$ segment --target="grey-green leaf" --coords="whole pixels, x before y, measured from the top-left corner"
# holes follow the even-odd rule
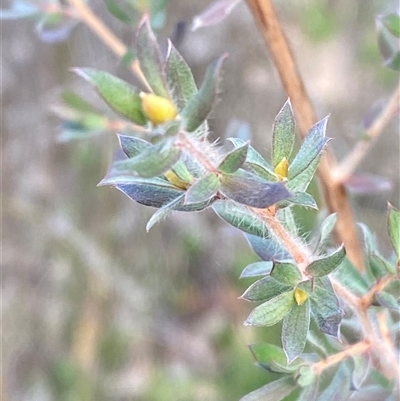
[[[214,105],[217,95],[219,78],[223,61],[228,55],[224,55],[211,63],[207,70],[204,80],[199,90],[190,100],[183,110],[181,114],[185,129],[189,132],[192,132],[199,128],[209,115]]]
[[[276,324],[281,321],[284,317],[291,309],[294,306],[295,302],[292,290],[280,294],[266,302],[253,309],[249,316],[243,325],[250,326],[272,326]]]
[[[218,169],[221,173],[231,174],[237,171],[242,166],[246,159],[249,145],[248,141],[246,143],[236,148],[225,156],[222,162],[219,164]]]
[[[279,208],[283,208],[287,207],[291,205],[295,205],[312,208],[313,209],[318,210],[318,206],[317,206],[316,202],[312,196],[306,192],[293,192],[291,197],[286,200],[279,202]]]
[[[288,173],[288,177],[289,181],[293,179],[300,174],[305,171],[310,164],[320,155],[326,145],[329,141],[329,138],[325,137],[325,134],[328,117],[326,117],[314,125],[307,134],[303,142],[299,151],[292,162],[289,167]]]
[[[400,313],[400,306],[398,302],[394,296],[386,292],[382,291],[375,293],[375,295],[376,301],[383,307],[397,312]]]
[[[149,149],[153,147],[154,145],[142,139],[136,137],[123,135],[118,135],[118,138],[121,148],[128,157],[128,158],[132,158],[138,155],[144,151]]]
[[[218,191],[220,186],[220,182],[217,176],[213,173],[209,173],[195,181],[189,188],[186,193],[185,200],[185,204],[193,204],[203,202],[208,200],[214,197]]]
[[[132,174],[136,173],[142,177],[153,177],[161,175],[170,169],[179,159],[181,155],[181,150],[174,147],[166,148],[159,146],[154,146],[134,157],[126,160],[124,160],[115,162],[112,167],[110,172],[108,174],[110,178],[125,174]]]
[[[347,400],[351,393],[350,388],[350,376],[346,364],[342,363],[339,366],[332,380],[327,387],[319,397],[317,401]]]
[[[241,274],[239,278],[246,278],[260,276],[269,274],[273,266],[273,262],[269,261],[262,261],[260,262],[256,262],[249,265],[245,267]]]
[[[290,312],[283,318],[282,333],[282,342],[283,348],[287,356],[288,362],[289,364],[303,352],[306,343],[310,320],[310,302],[308,298],[302,305],[294,305]]]
[[[393,245],[395,251],[399,260],[400,260],[400,211],[389,204],[388,211],[388,228],[389,236]]]
[[[247,234],[246,237],[249,243],[255,252],[262,260],[267,261],[287,260],[290,259],[289,253],[276,241],[271,238],[267,238],[268,232],[264,237],[256,236],[258,235]]]
[[[274,266],[271,272],[271,276],[283,284],[291,286],[295,286],[302,280],[302,276],[300,271],[297,266],[291,263],[283,262],[274,262]]]
[[[317,254],[321,254],[325,252],[327,246],[332,233],[337,221],[337,213],[333,213],[326,217],[326,218],[323,222],[319,230],[320,234],[317,247]]]
[[[252,284],[244,293],[240,298],[253,302],[266,301],[270,300],[283,293],[291,289],[291,286],[284,284],[269,276],[267,276]]]
[[[176,206],[180,204],[183,200],[185,194],[183,194],[173,200],[172,201],[156,211],[151,217],[146,225],[146,231],[149,232],[149,231],[152,227],[163,219],[168,215],[170,211],[174,210]]]
[[[314,277],[320,277],[325,276],[329,274],[333,271],[341,264],[344,259],[346,255],[345,247],[342,244],[336,251],[331,254],[327,256],[320,257],[312,262],[306,269],[306,273]]]
[[[244,170],[238,170],[235,174],[225,175],[221,177],[221,192],[227,197],[237,202],[256,208],[266,208],[278,202],[290,197],[291,195],[282,182],[269,182],[251,173]]]
[[[136,42],[137,57],[142,71],[151,88],[156,95],[166,98],[170,98],[167,88],[166,78],[163,66],[163,62],[158,44],[150,25],[148,17],[146,15],[142,20],[137,31]]]
[[[246,395],[239,400],[241,401],[280,401],[290,394],[296,386],[292,377],[290,376],[286,376],[284,377],[269,383],[266,385]]]
[[[290,179],[287,183],[287,188],[291,191],[306,191],[311,181],[315,174],[321,158],[322,154],[320,153],[309,165],[303,172],[299,174],[294,178]]]
[[[142,111],[142,102],[137,89],[126,82],[106,72],[90,68],[76,68],[72,70],[93,85],[103,99],[112,110],[131,121],[143,126],[147,120]]]
[[[233,226],[247,233],[252,234],[256,236],[263,237],[267,235],[268,231],[266,226],[263,221],[256,216],[250,209],[245,206],[229,200],[220,200],[213,203],[212,207],[219,217],[226,221]]]
[[[180,111],[187,105],[189,101],[197,92],[197,87],[190,69],[186,62],[170,41],[169,42],[168,54],[166,64],[166,70],[167,82],[169,89],[172,94],[174,102]]]
[[[275,119],[273,130],[273,140],[272,145],[273,163],[274,167],[281,162],[283,158],[289,159],[291,155],[293,148],[295,140],[295,122],[291,105],[290,100],[288,99],[278,114]]]

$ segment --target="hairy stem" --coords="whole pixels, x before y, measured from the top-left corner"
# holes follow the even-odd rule
[[[325,359],[320,361],[313,365],[314,372],[319,375],[325,370],[341,362],[345,359],[354,355],[360,354],[369,351],[372,345],[367,341],[362,341],[350,346],[344,350]]]
[[[304,136],[313,124],[317,123],[317,117],[300,75],[298,68],[286,37],[277,16],[271,0],[247,0],[248,5],[254,17],[258,24],[279,74],[283,85],[291,101],[301,133]],[[348,257],[360,272],[364,270],[363,255],[357,233],[355,221],[343,184],[333,182],[332,173],[337,163],[331,151],[327,150],[321,160],[318,170],[319,175],[324,191],[325,202],[331,212],[337,212],[339,217],[336,230],[341,242],[345,244]]]
[[[80,20],[84,23],[108,46],[117,56],[121,58],[127,54],[128,49],[120,40],[92,11],[83,0],[67,0],[70,5],[76,12]],[[131,63],[131,70],[148,90],[152,92],[151,88],[143,74],[137,60]]]

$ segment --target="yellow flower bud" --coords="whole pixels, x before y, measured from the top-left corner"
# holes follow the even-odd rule
[[[306,292],[299,288],[296,288],[294,292],[294,297],[298,305],[302,305],[308,298],[308,294]]]
[[[147,93],[141,93],[142,103],[142,109],[147,118],[155,125],[158,125],[168,121],[172,120],[177,117],[178,112],[174,104],[169,99],[158,96],[153,94]]]
[[[289,164],[288,159],[287,161],[286,157],[283,157],[282,159],[277,165],[274,170],[280,180],[282,180],[286,178],[287,176]]]
[[[168,170],[168,171],[164,173],[164,175],[167,179],[170,182],[177,187],[181,189],[185,189],[186,190],[189,186],[190,184],[183,182],[172,170]]]

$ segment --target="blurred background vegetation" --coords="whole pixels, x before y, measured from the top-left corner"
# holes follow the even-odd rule
[[[2,227],[2,333],[3,347],[2,400],[25,401],[135,400],[158,401],[235,400],[270,380],[266,373],[255,367],[247,345],[268,338],[268,342],[280,341],[273,329],[241,327],[251,307],[238,298],[249,282],[243,284],[237,279],[244,265],[256,260],[242,235],[219,220],[209,210],[198,214],[174,214],[147,234],[144,225],[154,210],[134,203],[112,188],[95,186],[103,177],[117,147],[116,136],[110,134],[64,143],[59,141],[60,125],[51,111],[65,89],[74,90],[101,107],[102,103],[88,86],[68,71],[72,65],[102,69],[134,82],[131,72],[82,24],[77,27],[68,41],[54,44],[43,43],[35,34],[32,21],[2,21]],[[308,90],[321,118],[331,112],[328,132],[338,159],[342,158],[361,134],[363,125],[397,85],[399,75],[383,66],[377,45],[374,17],[390,8],[390,1],[305,0],[294,2],[279,0],[276,5],[298,61]],[[191,20],[212,2],[169,0],[167,4],[166,20],[159,34],[161,41],[174,34],[179,49],[193,69],[197,82],[201,82],[207,64],[222,52],[228,52],[219,103],[210,122],[214,138],[234,136],[238,122],[247,122],[251,128],[255,148],[268,155],[273,118],[285,101],[284,92],[246,5],[242,3],[219,25],[190,32]],[[385,213],[387,200],[399,207],[399,148],[398,121],[394,121],[360,167],[362,171],[382,176],[381,186],[350,193],[358,219],[371,225],[385,250]],[[135,30],[110,15],[102,1],[91,1],[93,9],[127,45],[131,44]],[[306,235],[315,224],[316,214],[298,212]]]

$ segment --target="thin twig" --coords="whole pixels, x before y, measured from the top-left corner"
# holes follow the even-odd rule
[[[313,369],[316,374],[319,375],[325,370],[332,366],[333,366],[341,362],[345,359],[354,355],[361,354],[366,352],[371,349],[371,344],[367,341],[362,341],[350,346],[344,350],[325,359],[320,361],[313,365]]]
[[[122,58],[128,53],[128,49],[120,40],[93,12],[82,0],[67,0],[71,7],[73,7],[79,16],[80,20],[86,24],[118,57]],[[137,60],[131,63],[131,70],[138,78],[146,88],[148,90],[152,92],[151,88],[143,74]]]
[[[358,142],[353,149],[337,167],[333,174],[334,179],[339,183],[345,183],[356,169],[359,164],[369,151],[377,139],[394,116],[398,113],[400,105],[400,85],[395,91],[386,105],[379,115],[376,118],[366,132],[366,138]]]
[[[247,0],[248,5],[252,12],[254,17],[258,24],[279,74],[283,85],[292,103],[301,134],[305,136],[310,127],[317,122],[317,117],[302,80],[293,55],[275,11],[271,0]],[[336,229],[340,240],[345,244],[348,257],[360,272],[364,270],[363,255],[356,229],[356,225],[348,198],[344,186],[333,181],[331,172],[335,169],[336,163],[334,156],[328,149],[322,158],[318,171],[323,187],[326,204],[331,212],[337,212],[339,217]]]

